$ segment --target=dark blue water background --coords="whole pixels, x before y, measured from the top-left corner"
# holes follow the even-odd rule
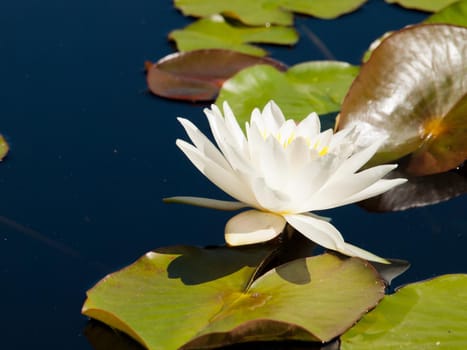
[[[1,349],[91,349],[82,332],[87,320],[79,314],[86,290],[106,274],[127,265],[152,248],[183,243],[196,245],[223,244],[223,224],[232,214],[205,209],[163,204],[160,198],[173,195],[200,195],[225,198],[219,191],[200,175],[175,146],[175,138],[186,137],[174,117],[182,115],[189,118],[206,131],[207,123],[202,114],[202,106],[168,101],[149,95],[146,91],[143,64],[145,60],[156,60],[173,51],[166,38],[169,31],[191,22],[174,9],[171,2],[159,0],[123,1],[84,0],[77,2],[53,0],[20,0],[3,2],[0,11],[0,57],[1,63],[0,130],[11,144],[11,154],[0,166],[0,267],[2,316]],[[400,284],[431,277],[438,274],[466,271],[466,196],[434,206],[397,213],[369,214],[355,205],[326,212],[349,241],[383,256],[403,258],[412,261],[413,267],[394,283]],[[304,33],[306,27],[322,40],[336,59],[356,64],[372,40],[384,33],[424,19],[426,14],[400,9],[378,0],[372,0],[357,12],[334,21],[323,21],[300,17],[295,21],[302,38],[294,48],[270,48],[273,56],[289,64],[326,58]]]

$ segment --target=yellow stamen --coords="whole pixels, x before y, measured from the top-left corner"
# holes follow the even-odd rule
[[[446,128],[441,118],[432,118],[423,124],[421,133],[423,138],[431,138],[436,137],[445,132]]]

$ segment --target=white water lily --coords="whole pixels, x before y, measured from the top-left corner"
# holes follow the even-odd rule
[[[186,131],[193,144],[177,139],[176,144],[197,168],[202,173],[214,184],[238,201],[225,201],[195,197],[178,197],[166,198],[165,202],[177,202],[225,210],[236,210],[247,207],[254,208],[234,216],[228,221],[225,228],[226,243],[233,246],[257,243],[272,239],[281,233],[287,223],[309,239],[324,247],[347,255],[384,263],[388,261],[362,249],[345,242],[339,231],[326,219],[309,212],[333,208],[376,196],[406,181],[405,179],[381,179],[398,165],[381,165],[358,171],[375,153],[382,142],[378,142],[362,149],[355,146],[359,134],[353,129],[345,129],[334,134],[331,129],[321,132],[318,114],[312,113],[298,124],[291,120],[286,120],[280,108],[271,100],[262,111],[255,109],[252,113],[250,122],[246,124],[245,136],[228,104],[223,105],[224,117],[217,106],[204,110],[218,148],[191,122],[182,118],[178,119]]]

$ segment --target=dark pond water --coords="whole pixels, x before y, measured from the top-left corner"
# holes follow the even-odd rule
[[[175,138],[185,136],[174,117],[184,115],[207,129],[200,105],[177,103],[157,98],[146,93],[143,65],[145,60],[155,60],[174,51],[166,39],[168,32],[190,22],[172,7],[172,2],[159,0],[122,1],[86,0],[71,2],[55,0],[17,0],[3,3],[0,13],[0,37],[1,59],[0,129],[11,145],[11,152],[6,161],[0,164],[0,268],[2,316],[1,349],[93,349],[83,333],[88,320],[79,313],[87,290],[106,274],[127,265],[152,248],[182,243],[196,245],[223,244],[223,225],[230,214],[204,209],[162,204],[161,197],[173,195],[202,195],[223,198],[222,194],[198,173],[175,146]],[[349,241],[381,255],[406,259],[412,262],[412,268],[394,283],[401,284],[444,273],[465,272],[467,268],[465,256],[467,219],[466,214],[466,196],[433,206],[391,214],[369,214],[355,205],[327,212]],[[372,0],[358,12],[334,21],[321,21],[300,17],[295,22],[302,34],[300,42],[295,48],[270,48],[274,57],[289,64],[324,58],[323,54],[304,33],[306,28],[312,30],[326,45],[335,58],[357,64],[371,41],[385,32],[424,19],[425,14],[400,9],[378,0]]]

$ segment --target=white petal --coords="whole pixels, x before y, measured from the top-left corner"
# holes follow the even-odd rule
[[[281,212],[288,209],[291,198],[285,193],[279,190],[273,189],[267,186],[266,182],[263,178],[257,177],[252,182],[252,189],[257,202],[260,208],[273,212]]]
[[[233,112],[227,102],[226,100],[223,104],[224,115],[225,119],[225,124],[228,129],[231,133],[235,140],[235,144],[243,151],[245,147],[246,143],[245,135],[240,127],[236,118]]]
[[[235,201],[227,201],[205,198],[200,197],[180,196],[175,197],[171,197],[162,199],[166,203],[173,203],[193,205],[196,206],[210,208],[221,210],[237,210],[243,208],[248,207],[248,205],[244,203]]]
[[[364,190],[342,200],[343,201],[336,202],[331,206],[322,209],[329,209],[341,206],[348,204],[357,202],[373,197],[383,193],[393,188],[394,187],[407,182],[407,179],[401,178],[397,178],[395,179],[384,179],[380,180],[371,186],[365,189]]]
[[[373,144],[354,154],[349,158],[345,160],[336,173],[336,176],[340,176],[344,177],[357,171],[370,160],[377,151],[381,145],[385,141],[378,141],[373,143]]]
[[[280,127],[285,122],[285,118],[281,110],[274,101],[269,101],[266,105],[263,110],[262,114],[262,118],[266,128],[270,134],[277,135]]]
[[[270,240],[279,235],[284,229],[286,222],[282,216],[255,210],[250,210],[241,213],[235,216],[228,221],[225,228],[225,239],[228,245],[234,246],[258,243]]]
[[[260,150],[260,164],[261,172],[265,180],[268,187],[275,189],[282,189],[287,182],[288,170],[288,165],[286,160],[285,149],[279,143],[277,139],[269,135],[265,142],[262,143],[262,147]]]
[[[328,181],[318,193],[313,198],[314,205],[308,209],[311,211],[316,210],[321,210],[335,207],[335,203],[339,203],[371,186],[383,177],[398,165],[382,165],[370,168],[355,174],[349,175],[345,177],[341,177],[337,180],[333,181]]]
[[[316,113],[312,112],[314,113],[309,114],[306,118],[299,123],[296,130],[296,137],[303,137],[306,139],[310,139],[310,140],[316,137],[320,132],[320,130],[321,126],[319,117]]]
[[[385,264],[390,264],[390,261],[387,260],[374,254],[363,249],[355,246],[348,243],[345,243],[345,248],[338,251],[341,253],[349,256],[353,256],[361,258],[366,260],[373,261]]]
[[[318,216],[307,213],[303,214],[295,214],[283,215],[289,224],[302,234],[312,241],[328,249],[335,250],[344,249],[345,245],[344,239],[338,230],[331,224],[327,220],[323,219]]]
[[[186,119],[182,118],[177,118],[184,128],[189,137],[193,143],[206,157],[210,158],[215,162],[226,169],[230,169],[230,166],[222,154],[212,143],[193,123]]]
[[[226,193],[242,202],[250,204],[252,206],[256,206],[256,201],[249,187],[238,178],[234,172],[230,172],[208,158],[192,145],[182,140],[177,140],[176,144],[185,154],[196,167],[202,173],[212,182]]]

